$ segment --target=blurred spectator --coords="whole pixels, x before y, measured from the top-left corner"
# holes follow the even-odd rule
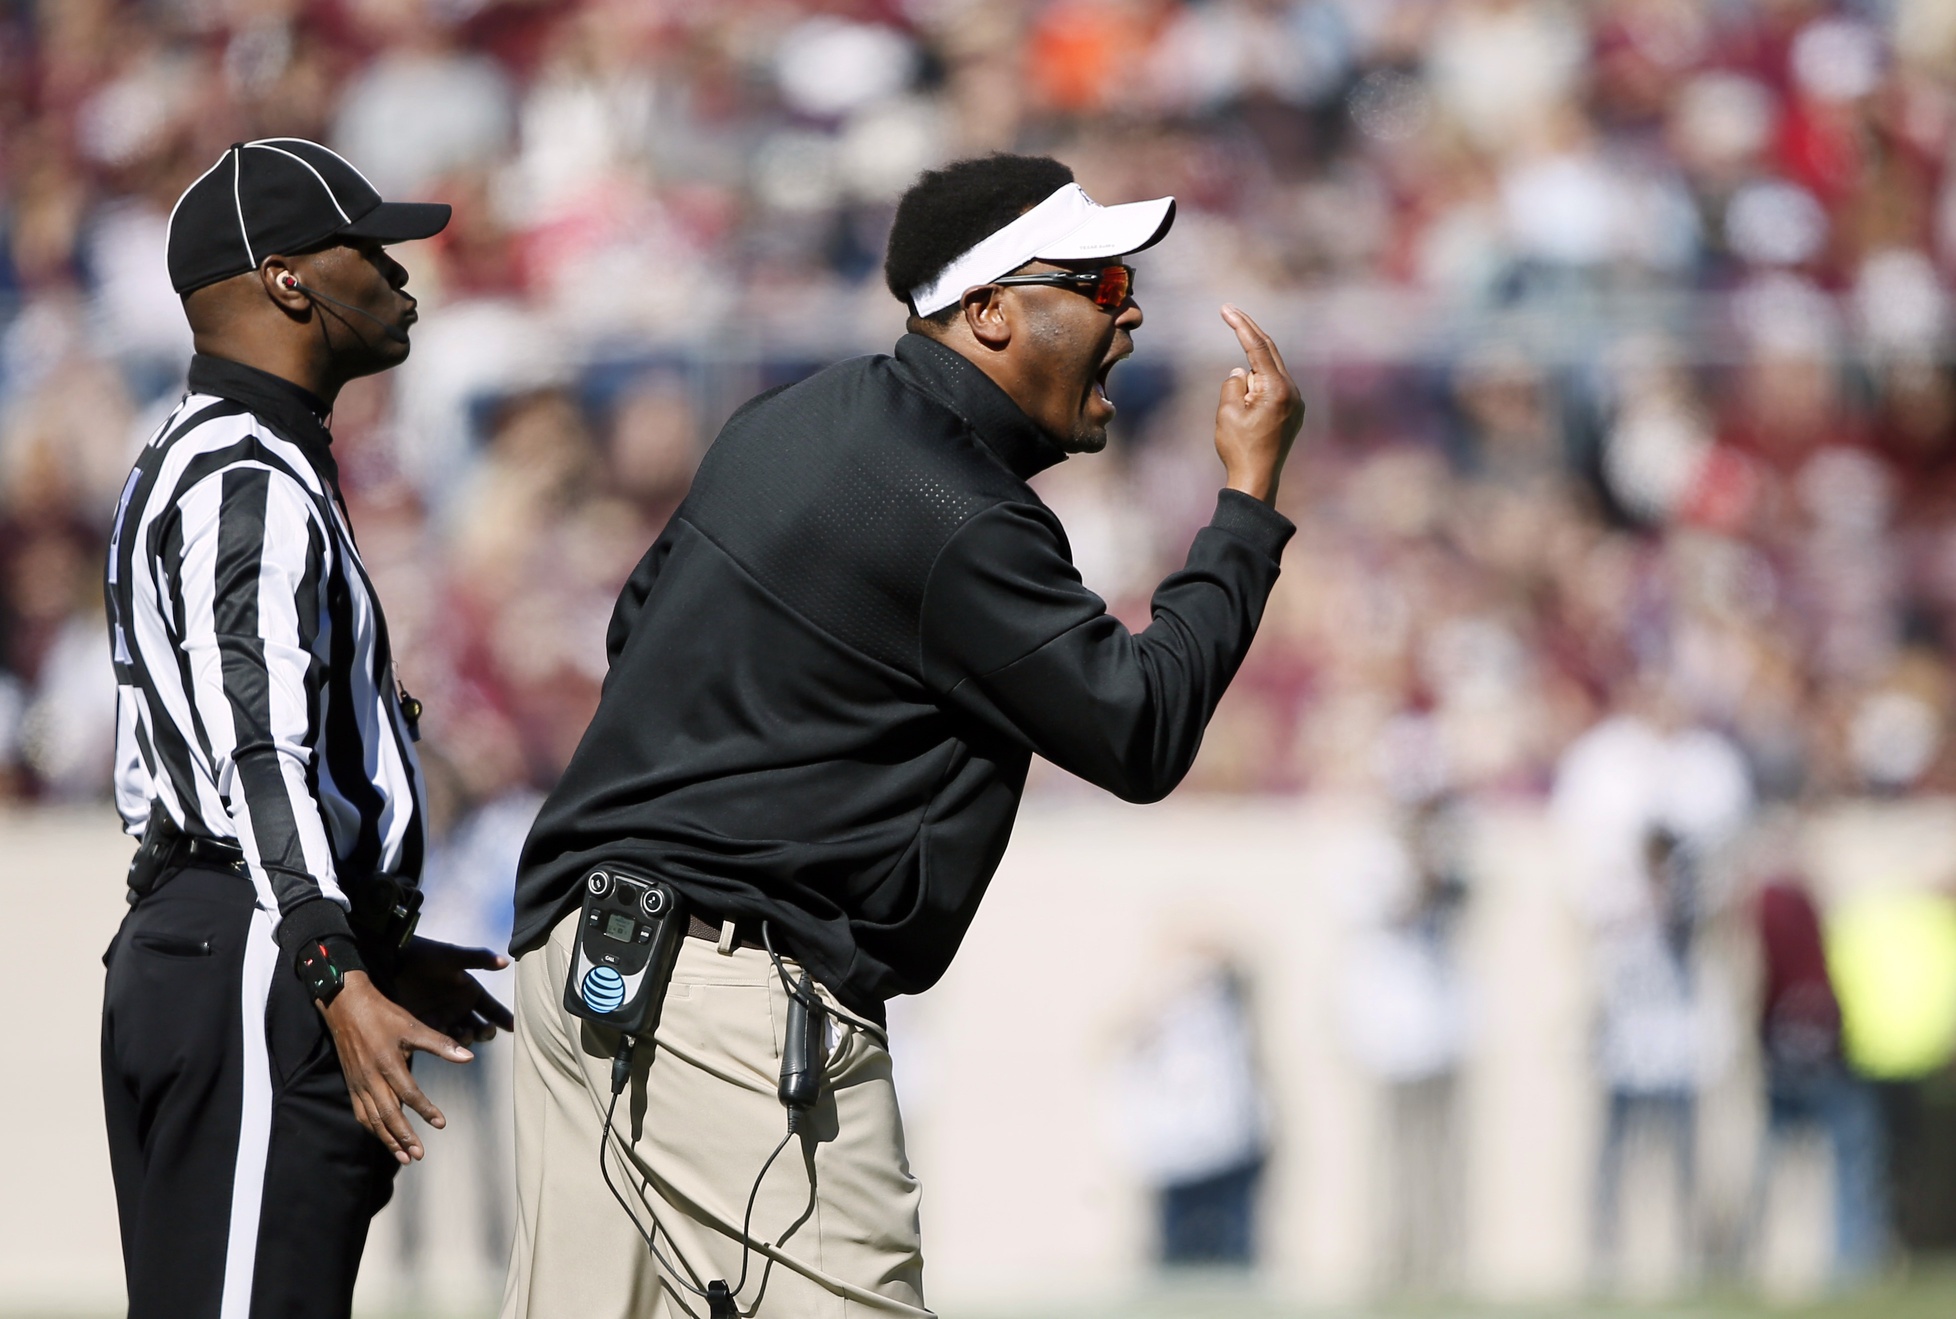
[[[1759,1028],[1765,1075],[1767,1124],[1754,1181],[1748,1235],[1758,1240],[1773,1168],[1782,1149],[1806,1129],[1819,1126],[1831,1147],[1833,1167],[1833,1280],[1843,1286],[1865,1280],[1881,1266],[1888,1235],[1881,1121],[1872,1090],[1847,1067],[1841,1048],[1841,1013],[1828,970],[1819,912],[1802,878],[1790,872],[1767,880],[1754,899],[1763,974]]]
[[[1748,818],[1754,801],[1749,773],[1740,751],[1730,740],[1706,727],[1682,726],[1678,698],[1645,682],[1626,687],[1628,711],[1601,722],[1570,743],[1558,767],[1551,802],[1553,815],[1578,862],[1579,905],[1604,924],[1620,918],[1642,926],[1666,911],[1666,904],[1696,897],[1671,889],[1669,860],[1686,849],[1702,859],[1733,838]],[[1652,852],[1664,838],[1662,862]]]
[[[1653,827],[1643,841],[1644,903],[1606,929],[1599,952],[1600,994],[1598,1057],[1607,1106],[1596,1181],[1594,1276],[1607,1286],[1618,1277],[1624,1167],[1634,1143],[1667,1145],[1672,1164],[1672,1223],[1683,1274],[1690,1277],[1700,1262],[1697,1168],[1698,1095],[1707,1064],[1707,1020],[1691,964],[1700,911],[1696,862],[1673,833]]]
[[[1165,1266],[1248,1266],[1254,1262],[1257,1242],[1257,1189],[1266,1155],[1268,1117],[1256,1061],[1255,1029],[1243,976],[1229,961],[1211,952],[1199,952],[1168,972],[1176,987],[1148,1025],[1122,1070],[1118,1100],[1120,1123],[1131,1160],[1156,1196],[1157,1259]]]
[[[359,161],[376,188],[388,196],[427,193],[440,176],[466,166],[487,164],[503,154],[510,136],[513,115],[509,79],[501,63],[483,53],[459,48],[458,32],[439,16],[441,5],[375,0],[358,7],[376,55],[346,82],[341,92],[332,145],[348,158]]]
[[[1841,1010],[1846,1057],[1856,1072],[1872,1081],[1881,1104],[1894,1230],[1903,1245],[1916,1249],[1946,1249],[1956,1242],[1956,1216],[1946,1195],[1945,1142],[1951,1112],[1946,1075],[1956,1054],[1956,900],[1944,892],[1885,885],[1855,893],[1830,910],[1825,927],[1827,958]]]
[[[1403,844],[1404,889],[1384,923],[1361,935],[1346,972],[1343,1014],[1350,1049],[1383,1091],[1384,1122],[1378,1135],[1384,1260],[1390,1289],[1430,1295],[1460,1287],[1466,1194],[1460,1074],[1468,1040],[1471,1006],[1459,963],[1459,930],[1468,891],[1462,867],[1459,808],[1435,798],[1413,809]]]

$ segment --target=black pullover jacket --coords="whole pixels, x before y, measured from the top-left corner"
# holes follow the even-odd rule
[[[880,1021],[887,998],[929,988],[948,966],[1005,850],[1033,752],[1131,802],[1161,799],[1186,775],[1211,714],[1249,647],[1293,525],[1259,500],[1226,489],[1186,560],[1154,593],[1151,626],[1132,635],[1080,581],[1062,526],[1025,481],[1065,456],[987,376],[958,353],[913,333],[889,355],[852,359],[742,406],[708,450],[686,499],[623,588],[607,635],[610,668],[597,714],[527,839],[517,884],[513,953],[540,948],[556,920],[579,904],[582,873],[601,858],[636,862],[717,918],[769,918],[777,941],[847,1005]]]

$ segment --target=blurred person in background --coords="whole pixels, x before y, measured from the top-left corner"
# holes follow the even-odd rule
[[[1461,805],[1442,796],[1411,804],[1395,847],[1399,893],[1382,924],[1361,933],[1344,972],[1343,1018],[1350,1049],[1383,1092],[1383,1121],[1378,1134],[1381,1252],[1388,1289],[1422,1295],[1448,1292],[1460,1286],[1465,1228],[1465,1158],[1460,1074],[1468,1044],[1471,1007],[1460,963],[1459,933],[1469,893],[1463,866]]]
[[[1269,1115],[1257,1061],[1257,1038],[1247,982],[1237,964],[1212,949],[1195,949],[1168,958],[1162,976],[1176,986],[1154,1013],[1120,1070],[1117,1118],[1129,1160],[1150,1188],[1154,1199],[1155,1259],[1166,1268],[1246,1269],[1255,1264],[1259,1239],[1258,1192],[1268,1146]]]
[[[1956,1132],[1956,1085],[1952,1085],[1952,1062],[1956,1062],[1956,897],[1942,888],[1874,881],[1830,904],[1823,923],[1828,966],[1842,1017],[1843,1050],[1850,1068],[1872,1085],[1879,1102],[1890,1201],[1887,1215],[1898,1243],[1917,1253],[1945,1250],[1956,1244],[1956,1204],[1950,1200],[1945,1170],[1950,1136]]]
[[[1675,834],[1655,826],[1646,833],[1643,846],[1644,902],[1605,930],[1598,952],[1600,987],[1597,1058],[1605,1093],[1605,1120],[1596,1173],[1593,1270],[1600,1285],[1613,1286],[1618,1275],[1624,1172],[1627,1156],[1636,1146],[1657,1143],[1667,1148],[1671,1161],[1672,1225],[1684,1277],[1694,1276],[1701,1244],[1697,1173],[1698,1101],[1706,1049],[1706,1028],[1692,958],[1699,919],[1698,863]]]
[[[1820,914],[1805,878],[1798,871],[1784,871],[1762,883],[1753,901],[1762,965],[1759,1029],[1765,1081],[1766,1125],[1755,1173],[1746,1235],[1755,1245],[1761,1239],[1770,1180],[1779,1155],[1792,1140],[1814,1126],[1823,1131],[1831,1149],[1833,1168],[1833,1257],[1829,1276],[1837,1287],[1867,1282],[1879,1269],[1888,1246],[1888,1212],[1881,1119],[1872,1088],[1848,1067],[1842,1046],[1842,1018],[1827,962]]]

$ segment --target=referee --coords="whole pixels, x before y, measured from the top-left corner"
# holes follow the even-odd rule
[[[389,1198],[394,1170],[424,1152],[402,1106],[444,1125],[408,1071],[412,1049],[460,1062],[509,1015],[467,973],[503,963],[495,954],[410,939],[427,830],[414,742],[418,708],[398,687],[384,619],[358,554],[340,493],[325,419],[342,384],[405,360],[416,309],[385,243],[432,236],[448,222],[447,205],[386,203],[348,162],[312,142],[279,138],[235,144],[183,194],[171,216],[166,259],[196,340],[185,399],[143,449],[118,499],[105,576],[109,631],[118,683],[117,804],[127,829],[142,838],[129,874],[131,908],[108,952],[102,1043],[104,1101],[132,1317],[347,1316],[369,1220]]]

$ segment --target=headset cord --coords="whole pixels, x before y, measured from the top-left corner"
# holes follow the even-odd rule
[[[743,1288],[747,1279],[752,1241],[750,1234],[752,1216],[759,1191],[766,1174],[798,1129],[797,1112],[790,1109],[787,1131],[764,1163],[751,1188],[743,1220],[741,1267],[739,1277],[730,1290],[730,1296],[736,1297]]]
[[[804,989],[794,984],[789,978],[782,958],[772,943],[770,923],[764,917],[761,922],[761,930],[764,946],[771,960],[785,992],[789,998],[798,1002],[810,1012],[825,1013],[830,1011],[827,1005],[809,989]],[[804,973],[804,984],[810,983]]]
[[[629,1079],[631,1058],[637,1042],[625,1035],[613,1060],[610,1097],[602,1130],[600,1148],[600,1170],[608,1190],[635,1227],[662,1268],[685,1289],[708,1302],[712,1319],[739,1314],[734,1302],[748,1278],[752,1252],[751,1222],[759,1191],[769,1170],[792,1138],[802,1129],[805,1108],[788,1106],[786,1132],[763,1163],[752,1184],[743,1216],[741,1233],[742,1251],[739,1277],[730,1289],[722,1278],[711,1281],[704,1290],[692,1282],[667,1259],[656,1243],[657,1221],[650,1232],[644,1228],[611,1179],[607,1155],[618,1100]],[[768,922],[762,921],[763,942],[788,996],[812,1012],[825,1012],[827,1007],[811,992],[795,986],[787,977],[782,959],[773,947]]]
[[[629,1077],[631,1057],[635,1046],[630,1036],[622,1037],[619,1049],[613,1060],[611,1096],[607,1108],[601,1136],[599,1159],[601,1175],[610,1193],[644,1240],[656,1261],[674,1281],[695,1295],[712,1302],[709,1292],[693,1284],[684,1273],[672,1264],[656,1244],[656,1219],[651,1232],[641,1225],[638,1218],[612,1180],[607,1157],[617,1103]]]
[[[760,922],[764,946],[772,961],[785,993],[810,1011],[832,1015],[879,1040],[887,1048],[887,1032],[848,1013],[831,1006],[810,991],[801,989],[790,980],[781,957],[772,945],[770,924],[765,918]]]

